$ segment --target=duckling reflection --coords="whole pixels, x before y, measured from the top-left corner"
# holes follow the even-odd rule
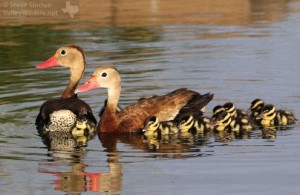
[[[135,133],[125,133],[119,134],[103,133],[99,133],[99,139],[102,145],[106,150],[110,152],[117,151],[117,143],[123,143],[135,150],[138,149],[145,152],[144,154],[146,158],[186,158],[194,156],[193,152],[191,154],[191,150],[195,151],[195,145],[199,146],[209,143],[206,141],[204,141],[205,138],[193,142],[195,143],[188,142],[186,143],[178,138],[178,134],[161,136],[161,138],[150,138],[154,140],[145,139],[144,135]],[[149,148],[149,143],[153,144]]]

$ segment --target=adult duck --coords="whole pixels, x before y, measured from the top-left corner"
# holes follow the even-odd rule
[[[71,45],[62,47],[57,50],[54,55],[47,60],[36,66],[40,69],[56,66],[61,66],[66,67],[70,69],[70,79],[69,83],[60,98],[49,100],[42,104],[40,111],[36,119],[36,125],[40,135],[42,135],[50,131],[63,131],[70,132],[78,130],[78,129],[86,131],[86,134],[95,131],[96,124],[97,122],[95,118],[92,113],[92,110],[88,104],[78,98],[74,92],[79,82],[83,75],[85,67],[85,57],[82,48],[77,46]]]
[[[162,121],[169,121],[175,118],[181,109],[193,101],[197,101],[201,100],[203,103],[199,110],[206,106],[213,96],[209,95],[203,96],[196,92],[182,88],[161,96],[154,96],[147,98],[142,98],[137,102],[132,104],[118,112],[117,111],[117,107],[121,91],[121,80],[119,72],[116,68],[110,66],[106,66],[98,69],[94,72],[90,79],[78,88],[75,92],[82,92],[97,88],[107,88],[108,96],[107,105],[98,125],[98,130],[101,132],[136,132],[142,129],[144,125],[144,121],[150,116],[156,116]]]

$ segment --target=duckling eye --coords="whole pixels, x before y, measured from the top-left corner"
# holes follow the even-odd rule
[[[105,72],[104,73],[103,72],[101,76],[103,77],[106,77],[107,75],[107,73]]]
[[[60,54],[63,56],[65,56],[67,53],[67,51],[65,50],[61,50]]]

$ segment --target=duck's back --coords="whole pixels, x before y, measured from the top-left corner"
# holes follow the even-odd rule
[[[183,88],[182,88],[162,96],[154,96],[147,98],[142,98],[136,103],[131,105],[124,109],[119,113],[117,115],[120,123],[118,129],[120,131],[135,131],[142,128],[146,118],[153,115],[158,117],[162,121],[166,121],[173,120],[178,114],[181,109],[186,105],[195,97],[203,97],[199,93]],[[100,131],[103,131],[104,127],[105,120],[100,122]],[[211,100],[205,102],[204,106]]]

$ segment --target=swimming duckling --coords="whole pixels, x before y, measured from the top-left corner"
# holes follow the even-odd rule
[[[230,123],[231,129],[232,131],[241,133],[246,132],[248,132],[253,129],[257,127],[256,126],[253,122],[252,120],[247,117],[238,117],[236,118],[232,118],[232,122]]]
[[[214,120],[215,120],[219,113],[223,111],[225,111],[224,107],[220,105],[218,105],[213,108],[213,113],[211,119]]]
[[[264,127],[276,126],[281,125],[286,125],[293,124],[298,120],[294,117],[293,113],[285,110],[280,110],[276,111],[276,107],[275,106],[271,104],[268,104],[263,107],[263,108],[260,115],[256,118],[260,119],[260,125]]]
[[[281,110],[277,110],[277,114],[276,116],[279,123],[279,125],[284,125],[282,126],[293,124],[295,124],[297,120],[294,115],[291,111],[283,110],[279,109]]]
[[[191,114],[185,114],[187,115],[182,115],[178,120],[178,127],[180,130],[180,132],[186,132],[197,133],[201,133],[209,131],[212,127],[210,124],[210,119],[207,117],[201,116],[195,117]]]
[[[230,125],[232,121],[232,117],[231,117],[230,113],[229,113],[225,111],[221,111],[217,116],[217,117],[212,120],[211,119],[211,124],[214,128],[214,130],[219,131],[231,131],[231,125]]]
[[[257,117],[261,112],[264,106],[264,101],[261,99],[256,99],[252,101],[251,104],[250,108],[247,111],[248,114],[250,111],[250,118],[257,124],[261,123],[260,122],[260,121]]]
[[[228,102],[224,104],[223,107],[225,110],[226,111],[229,113],[230,113],[231,116],[236,118],[237,117],[247,117],[247,113],[244,111],[240,109],[236,109],[236,107],[232,102]]]
[[[154,116],[150,116],[145,120],[143,129],[142,130],[142,131],[146,137],[154,135],[155,136],[161,135],[174,134],[178,133],[178,129],[179,130],[176,124],[172,121],[159,121],[158,117]]]

